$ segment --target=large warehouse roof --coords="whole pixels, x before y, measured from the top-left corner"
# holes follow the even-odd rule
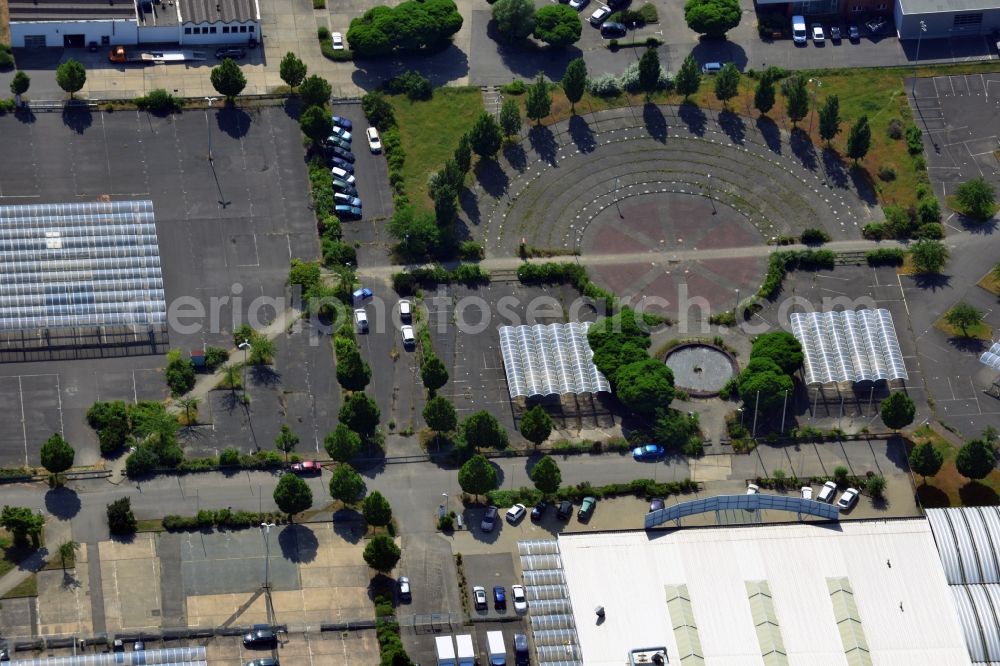
[[[855,311],[793,313],[790,319],[793,333],[803,347],[805,377],[807,384],[823,384],[849,381],[854,382],[904,379],[908,378],[889,310],[883,309],[866,309]]]
[[[136,19],[135,0],[9,0],[10,22],[47,21],[93,20]]]
[[[151,200],[83,203],[0,206],[0,331],[90,326],[115,326],[162,324],[166,322],[166,307],[158,246]]]
[[[851,521],[829,526],[802,524],[681,530],[667,533],[643,532],[560,535],[560,557],[569,591],[584,664],[591,666],[620,666],[631,648],[666,644],[670,664],[702,664],[726,666],[750,666],[763,664],[953,666],[970,663],[959,619],[941,567],[927,520]],[[600,605],[605,609],[604,619],[598,623],[593,610]]]
[[[260,16],[257,0],[178,0],[182,21],[186,23],[202,23],[225,22],[259,20]]]
[[[499,328],[500,345],[504,363],[509,392],[512,398],[520,396],[557,395],[573,393],[592,393],[610,390],[610,386],[603,374],[599,372],[593,362],[593,353],[586,338],[590,322],[527,326],[505,326]]]

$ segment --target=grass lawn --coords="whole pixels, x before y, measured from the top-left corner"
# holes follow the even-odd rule
[[[4,599],[8,599],[24,597],[38,597],[37,584],[37,578],[35,574],[32,574],[18,585],[11,589],[8,593],[3,596]]]
[[[913,157],[908,154],[905,138],[893,139],[888,136],[887,127],[892,118],[900,119],[904,127],[913,124],[912,114],[906,99],[903,79],[915,73],[920,76],[988,72],[997,71],[996,63],[980,62],[933,67],[905,68],[885,68],[802,71],[802,75],[820,82],[809,86],[811,97],[814,91],[817,105],[821,105],[828,96],[837,94],[840,103],[841,131],[832,142],[832,149],[844,155],[850,125],[861,115],[867,115],[872,133],[872,145],[868,154],[860,163],[867,173],[867,179],[875,189],[882,204],[896,203],[905,207],[916,204],[916,185],[928,182],[925,168],[921,169],[922,156]],[[624,95],[610,99],[593,98],[588,94],[576,106],[581,113],[629,105],[640,107],[645,103],[645,95]],[[753,97],[757,82],[743,76],[739,95],[728,102],[731,110],[756,121],[761,115],[753,108]],[[723,106],[714,96],[712,77],[703,77],[701,88],[689,100],[714,116]],[[570,106],[559,87],[553,90],[552,113],[542,121],[546,124],[569,118]],[[785,111],[785,102],[779,82],[775,105],[767,116],[786,131],[793,129]],[[817,119],[814,112],[797,124],[802,131],[809,133],[818,153],[821,143]],[[680,95],[661,93],[652,97],[655,103],[679,104],[684,100]],[[896,171],[896,179],[885,182],[875,176],[883,166],[890,166]],[[850,166],[850,159],[843,158],[845,166]]]
[[[944,455],[944,462],[937,475],[928,478],[925,483],[920,475],[915,475],[918,496],[924,508],[932,508],[966,506],[993,505],[1000,503],[1000,470],[995,470],[980,481],[971,481],[957,472],[954,461],[959,449],[925,425],[915,431],[912,438],[914,445],[929,441]]]
[[[411,101],[404,95],[390,96],[399,128],[403,147],[406,155],[403,169],[405,190],[411,202],[418,208],[432,211],[433,205],[427,193],[427,181],[430,175],[440,169],[446,160],[453,155],[461,135],[470,129],[479,113],[483,110],[480,88],[465,87],[461,88],[435,88],[432,99],[425,101]]]
[[[4,575],[14,568],[22,561],[35,552],[36,549],[30,545],[30,539],[28,545],[20,547],[14,545],[14,540],[12,535],[5,530],[0,529],[0,550],[3,556],[0,560],[0,576]]]
[[[1000,296],[1000,277],[992,270],[982,277],[977,284],[982,288],[995,295]]]
[[[934,327],[946,333],[951,337],[960,338],[965,337],[971,339],[976,339],[988,342],[992,341],[992,329],[987,323],[983,322],[968,328],[964,335],[960,328],[952,326],[942,317],[934,322]]]

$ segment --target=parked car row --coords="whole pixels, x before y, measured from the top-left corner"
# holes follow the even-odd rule
[[[624,37],[627,33],[627,28],[623,23],[606,21],[615,11],[623,9],[629,4],[629,0],[608,0],[607,4],[603,4],[590,15],[589,22],[593,27],[599,29],[602,36],[607,39]],[[568,4],[571,8],[581,11],[588,5],[590,0],[569,0]]]
[[[514,610],[518,613],[523,613],[527,612],[528,606],[526,598],[525,588],[521,585],[511,585],[511,599]],[[506,588],[502,585],[494,585],[492,592],[492,596],[495,610],[505,610],[507,607],[507,599]],[[488,602],[486,588],[483,586],[473,586],[473,597],[474,605],[477,610],[484,610],[488,609]]]
[[[805,44],[811,39],[816,46],[823,46],[828,36],[833,43],[839,43],[845,35],[852,42],[859,42],[862,34],[857,24],[850,24],[845,27],[836,24],[827,29],[820,23],[814,23],[807,32],[805,17],[798,15],[792,17],[792,35],[794,43]],[[884,30],[887,25],[887,18],[879,17],[864,23],[870,35],[878,34]]]
[[[836,502],[838,507],[844,510],[849,510],[856,504],[860,494],[859,490],[852,488],[847,488]],[[839,486],[833,481],[826,481],[823,485],[818,495],[814,500],[826,503],[833,503]],[[813,488],[810,486],[803,486],[800,490],[800,494],[803,499],[813,500]],[[758,494],[760,490],[758,485],[753,483],[748,483],[746,493],[748,495]],[[651,506],[650,511],[656,510]]]
[[[489,506],[486,511],[480,524],[482,532],[492,532],[495,528],[500,516],[497,506]],[[524,504],[516,503],[505,512],[505,520],[512,525],[518,524],[529,512]],[[593,514],[596,507],[597,498],[588,496],[583,498],[577,517],[582,521],[588,520]],[[573,503],[568,500],[562,500],[556,506],[556,517],[561,520],[569,520],[573,513]],[[543,519],[551,503],[543,499],[536,504],[530,511],[530,517],[532,521],[539,521]]]
[[[334,191],[336,213],[341,219],[358,220],[362,215],[363,205],[357,191],[354,162],[356,158],[352,151],[353,125],[352,120],[335,115],[331,118],[333,126],[331,133],[324,142],[327,154],[328,161],[331,166],[331,175]],[[377,128],[369,127],[366,131],[366,138],[370,152],[374,154],[381,153],[382,147]]]
[[[369,332],[369,322],[365,308],[365,304],[374,296],[369,288],[363,287],[352,292],[354,304],[354,318],[357,331],[363,334]],[[400,332],[404,347],[409,348],[415,344],[415,333],[411,324],[413,308],[412,303],[408,300],[402,299],[397,303],[401,322]]]

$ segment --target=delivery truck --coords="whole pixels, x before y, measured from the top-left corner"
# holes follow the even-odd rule
[[[506,666],[506,659],[507,655],[503,635],[501,631],[490,631],[486,633],[489,659],[490,666]]]
[[[160,64],[190,61],[202,61],[207,59],[205,52],[188,50],[168,51],[129,52],[122,46],[117,46],[109,52],[109,61],[113,63],[127,63]]]
[[[457,649],[456,653],[458,666],[475,666],[476,657],[473,640],[471,635],[468,634],[464,635],[457,635],[455,638]]]
[[[456,666],[456,659],[454,645],[452,635],[446,636],[437,636],[435,639],[437,655],[437,666]]]

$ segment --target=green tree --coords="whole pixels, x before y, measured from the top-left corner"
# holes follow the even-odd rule
[[[790,77],[783,82],[782,87],[782,91],[786,99],[786,112],[793,125],[804,118],[808,114],[809,108],[809,98],[806,79],[800,75],[796,75]]]
[[[927,477],[936,475],[943,465],[944,460],[944,456],[942,452],[935,448],[932,442],[929,441],[916,445],[911,452],[909,458],[909,464],[913,472],[920,474],[923,478],[923,483],[926,484]]]
[[[520,431],[523,436],[537,447],[549,437],[554,427],[554,423],[546,410],[540,404],[536,404],[535,406],[525,412],[522,417],[520,425]]]
[[[333,125],[329,112],[325,109],[319,106],[310,106],[301,114],[299,123],[301,131],[309,138],[314,146],[318,146],[331,134]]]
[[[724,37],[727,32],[739,25],[742,15],[742,11],[739,0],[687,0],[684,7],[685,21],[690,29],[700,34],[704,34],[710,37]]]
[[[471,167],[472,155],[471,141],[467,132],[460,137],[458,145],[454,154],[454,162],[457,168],[462,175],[464,181],[464,175],[468,173]]]
[[[67,563],[75,562],[76,551],[80,549],[80,545],[77,541],[69,540],[59,545],[57,552],[60,558],[63,570],[67,569]]]
[[[588,74],[585,62],[582,58],[575,58],[568,63],[561,84],[567,100],[571,102],[571,110],[575,115],[575,104],[581,100],[586,89],[588,78]]]
[[[888,427],[894,430],[898,430],[912,423],[915,415],[915,405],[912,399],[907,395],[900,391],[890,393],[889,397],[882,401],[880,408],[880,413],[884,424]]]
[[[15,74],[10,84],[11,93],[15,95],[22,95],[27,92],[30,86],[30,77],[23,71],[18,70]]]
[[[783,405],[786,394],[792,394],[793,384],[791,377],[783,372],[775,362],[767,358],[752,358],[738,377],[738,386],[740,398],[749,412],[757,408],[762,415],[779,409]]]
[[[693,436],[698,434],[697,422],[686,414],[674,409],[665,409],[657,412],[657,417],[654,424],[653,433],[657,441],[669,449],[681,450]]]
[[[325,109],[331,98],[332,92],[332,87],[326,79],[315,74],[305,78],[301,83],[299,87],[299,94],[305,107],[317,106]]]
[[[165,377],[172,396],[177,397],[191,390],[195,383],[195,371],[193,361],[189,358],[183,358],[179,349],[170,349],[166,356],[167,363],[165,370]]]
[[[865,483],[865,489],[870,496],[876,499],[883,499],[886,486],[886,481],[883,475],[879,474],[875,474],[869,477],[868,477]]]
[[[335,466],[329,484],[329,490],[331,497],[346,504],[354,504],[364,492],[365,484],[361,476],[348,464],[340,463]]]
[[[198,398],[191,396],[183,397],[176,400],[176,404],[184,411],[185,420],[185,424],[189,426],[194,424],[197,419],[197,408],[200,403]]]
[[[351,391],[362,391],[371,380],[371,368],[362,358],[356,343],[351,342],[338,351],[336,373],[338,383],[345,389]]]
[[[964,302],[959,302],[948,311],[944,317],[949,325],[960,328],[963,337],[969,337],[968,329],[981,323],[983,319],[984,313],[971,305]]]
[[[231,101],[243,91],[247,82],[246,78],[235,61],[230,58],[225,58],[222,63],[211,70],[210,79],[213,86],[216,91]]]
[[[425,257],[436,251],[441,241],[441,230],[438,226],[434,215],[426,212],[419,212],[411,205],[404,205],[396,210],[389,224],[389,231],[392,236],[399,241],[398,250],[405,257]]]
[[[389,525],[392,519],[392,512],[390,502],[377,490],[372,492],[362,501],[362,513],[367,523],[374,526],[385,526]]]
[[[502,103],[499,114],[499,125],[504,135],[509,137],[520,132],[522,124],[519,105],[515,99],[507,98]]]
[[[428,427],[437,433],[450,432],[456,429],[458,423],[456,410],[452,402],[442,396],[436,395],[428,400],[423,410],[423,416]]]
[[[559,488],[562,481],[561,472],[557,463],[551,456],[546,455],[535,464],[530,473],[530,477],[536,488],[545,495],[549,495],[555,493]]]
[[[130,498],[123,497],[110,503],[106,506],[106,510],[109,529],[112,534],[125,535],[134,533],[137,526],[137,522],[131,508]]]
[[[674,80],[674,85],[677,92],[683,95],[686,100],[700,88],[701,78],[701,72],[698,63],[692,55],[688,55],[684,60],[679,68]]]
[[[774,83],[771,77],[765,76],[761,76],[757,85],[754,97],[754,106],[760,113],[765,115],[773,108],[775,101],[775,90]]]
[[[847,144],[847,153],[856,163],[867,155],[871,144],[871,132],[866,115],[862,115],[851,127],[848,135]]]
[[[469,133],[469,139],[473,151],[482,158],[493,158],[498,151],[502,142],[502,138],[499,126],[492,115],[484,111],[478,116]]]
[[[510,41],[520,41],[531,35],[535,27],[535,10],[534,3],[529,0],[497,0],[492,8],[492,17],[496,24],[497,30],[504,38]]]
[[[377,405],[367,394],[360,392],[354,392],[346,399],[341,408],[338,415],[338,420],[360,436],[364,441],[374,434],[380,420],[380,411]]]
[[[82,89],[86,82],[86,71],[84,65],[72,58],[69,58],[57,67],[56,74],[56,81],[59,87],[70,94],[72,100],[75,93]]]
[[[970,479],[977,480],[985,478],[994,468],[995,451],[983,441],[978,439],[967,442],[959,451],[955,460],[956,467],[959,473]]]
[[[268,365],[272,363],[276,349],[273,341],[266,336],[255,333],[251,340],[251,347],[248,359],[249,365]]]
[[[653,416],[658,409],[666,409],[670,404],[674,396],[674,380],[672,372],[661,360],[648,358],[621,366],[616,373],[614,382],[615,394],[624,405],[637,414],[649,417]]]
[[[739,71],[732,62],[724,65],[715,78],[715,95],[717,99],[723,102],[724,106],[728,107],[728,101],[738,94],[740,80],[741,76]]]
[[[549,86],[541,72],[539,72],[533,84],[528,87],[525,103],[527,117],[540,123],[541,119],[549,115],[551,108],[551,97]]]
[[[61,434],[57,433],[51,436],[43,445],[40,452],[41,465],[54,476],[56,477],[72,467],[75,459],[75,452],[71,445],[63,438]]]
[[[449,379],[449,375],[443,361],[433,353],[426,353],[422,361],[420,369],[422,382],[429,391],[433,392],[445,385]]]
[[[327,434],[324,440],[324,447],[331,459],[343,463],[349,463],[360,451],[361,445],[361,441],[359,436],[342,423],[339,423],[333,431]]]
[[[646,93],[647,101],[656,90],[659,84],[661,66],[657,48],[647,48],[639,60],[638,69],[638,84],[640,89]]]
[[[399,548],[392,537],[384,534],[380,534],[373,537],[365,547],[363,555],[365,562],[373,569],[382,573],[388,573],[394,568],[400,558],[401,552]]]
[[[41,513],[35,513],[29,507],[4,506],[0,515],[0,526],[9,531],[17,541],[22,542],[28,537],[36,544],[44,526],[45,519]]]
[[[464,434],[467,442],[476,449],[486,448],[504,449],[508,444],[508,437],[506,432],[494,416],[487,411],[478,411],[469,416],[465,421],[463,425]]]
[[[911,246],[911,256],[915,267],[918,273],[929,274],[934,274],[939,273],[946,263],[949,255],[947,248],[942,242],[935,240],[927,239],[923,239],[918,241]]]
[[[829,145],[832,140],[840,131],[839,98],[835,95],[830,95],[825,101],[819,112],[819,132],[822,139]]]
[[[750,358],[766,357],[774,361],[785,374],[793,374],[802,363],[803,359],[802,347],[798,340],[792,334],[785,331],[775,331],[759,335],[752,343]]]
[[[306,510],[312,506],[313,500],[312,491],[304,480],[291,473],[285,473],[279,480],[273,493],[273,501],[282,512],[287,513],[290,523],[294,515]]]
[[[285,54],[280,63],[279,70],[279,74],[282,80],[293,90],[302,83],[307,73],[307,65],[293,53],[290,51]]]
[[[435,191],[433,199],[434,203],[434,216],[436,220],[438,228],[443,230],[448,229],[457,216],[458,206],[456,189],[450,184],[443,184],[438,186]]]
[[[275,440],[275,444],[276,448],[284,452],[286,462],[289,453],[295,449],[301,439],[291,430],[287,424],[282,424],[278,435]]]
[[[582,33],[582,24],[578,12],[567,5],[555,3],[546,5],[536,11],[533,36],[555,48],[563,48],[579,40]]]
[[[985,219],[991,217],[996,211],[995,189],[983,177],[977,177],[959,185],[955,192],[955,199],[964,214],[977,219]]]
[[[463,491],[475,496],[483,495],[497,487],[498,479],[497,471],[482,454],[476,454],[463,464],[458,473],[458,482]]]

